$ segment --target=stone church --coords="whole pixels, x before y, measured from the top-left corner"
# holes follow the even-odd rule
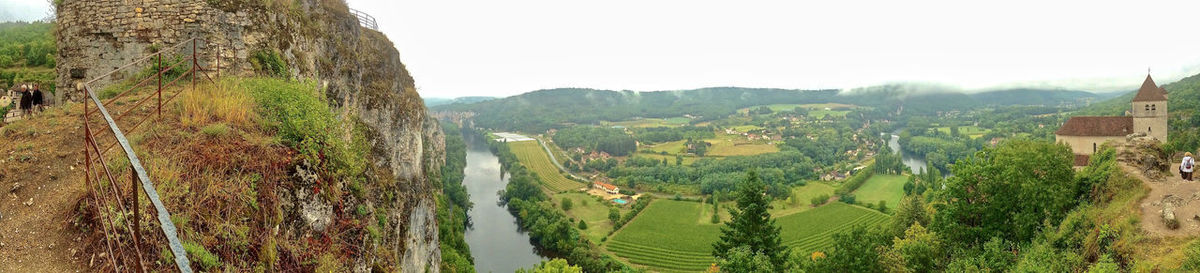
[[[1167,116],[1168,112],[1166,90],[1157,85],[1148,74],[1145,80],[1132,100],[1131,104],[1132,108],[1125,116],[1079,116],[1070,118],[1055,134],[1057,142],[1065,143],[1071,147],[1075,156],[1075,166],[1086,165],[1089,157],[1098,150],[1100,145],[1109,140],[1122,141],[1126,135],[1137,133],[1143,133],[1165,142],[1168,136]]]

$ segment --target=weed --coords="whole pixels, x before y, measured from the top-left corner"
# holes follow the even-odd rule
[[[253,58],[251,58],[251,63],[257,72],[274,77],[284,78],[288,77],[287,64],[282,58],[277,50],[271,49],[262,49],[255,52]]]
[[[203,270],[208,271],[212,270],[222,265],[222,264],[218,256],[209,251],[199,244],[192,242],[184,242],[183,247],[192,262],[197,265]]]
[[[224,122],[234,125],[251,125],[251,121],[258,116],[253,112],[254,102],[245,90],[230,80],[224,80],[216,84],[206,84],[193,91],[185,92],[179,95],[177,106],[180,113],[180,119],[184,126],[200,126],[212,122]]]
[[[201,129],[201,133],[202,133],[210,137],[221,137],[225,136],[229,134],[230,128],[224,123],[214,123],[209,125],[205,126]]]

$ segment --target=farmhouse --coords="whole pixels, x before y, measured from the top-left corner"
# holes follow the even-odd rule
[[[610,184],[598,181],[597,181],[593,183],[593,188],[599,189],[604,191],[610,194],[619,194],[619,189],[617,186]]]
[[[1166,90],[1156,85],[1151,77],[1148,75],[1132,100],[1131,109],[1126,116],[1082,116],[1072,117],[1055,132],[1056,141],[1069,145],[1075,155],[1075,166],[1086,165],[1089,157],[1106,141],[1123,141],[1124,136],[1135,133],[1143,133],[1165,142],[1168,136],[1167,116],[1168,112]]]

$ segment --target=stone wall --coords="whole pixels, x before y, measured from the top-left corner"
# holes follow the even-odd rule
[[[389,223],[396,223],[391,233],[378,244],[366,245],[364,249],[385,248],[394,255],[355,257],[356,271],[368,270],[366,265],[393,259],[402,272],[439,272],[440,256],[434,194],[440,187],[431,183],[429,176],[441,168],[444,145],[437,122],[426,116],[426,109],[393,44],[381,33],[360,27],[342,0],[62,0],[58,7],[58,98],[76,102],[83,98],[82,93],[69,91],[81,83],[150,54],[157,48],[166,48],[192,38],[202,39],[196,49],[201,65],[211,68],[219,61],[222,74],[249,75],[256,73],[252,62],[258,52],[277,52],[286,64],[286,74],[295,78],[317,79],[338,115],[358,121],[367,128],[376,167],[387,171],[397,183],[394,198],[382,198],[383,192],[355,202],[378,206],[378,202],[394,202],[385,206],[398,208],[388,212]],[[113,81],[127,79],[147,65],[114,73],[112,79],[97,81],[91,88],[100,89]],[[190,57],[191,48],[180,51]]]

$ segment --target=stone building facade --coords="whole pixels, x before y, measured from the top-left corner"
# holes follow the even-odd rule
[[[1072,117],[1055,133],[1056,141],[1070,146],[1076,156],[1076,165],[1086,165],[1089,156],[1098,151],[1100,145],[1108,141],[1123,141],[1126,135],[1137,133],[1143,133],[1165,142],[1168,136],[1167,116],[1168,111],[1166,90],[1157,85],[1148,74],[1147,77],[1131,102],[1131,109],[1126,116],[1105,116],[1101,117],[1085,116]]]

